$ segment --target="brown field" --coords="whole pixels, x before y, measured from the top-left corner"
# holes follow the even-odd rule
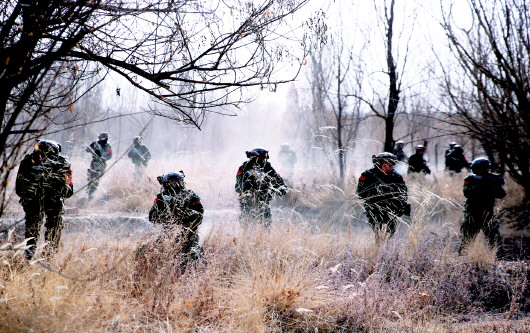
[[[511,198],[499,203],[504,209],[503,234],[512,246],[509,260],[497,260],[480,236],[462,257],[458,255],[458,224],[462,214],[461,177],[438,176],[439,179],[408,179],[413,216],[403,220],[395,237],[380,245],[375,245],[373,234],[365,224],[360,203],[354,194],[355,181],[342,191],[333,186],[306,186],[275,203],[275,222],[270,231],[254,226],[239,228],[234,204],[227,204],[225,214],[216,195],[202,197],[217,213],[209,217],[202,235],[203,257],[183,270],[174,254],[179,250],[167,244],[149,249],[144,256],[136,257],[136,251],[156,230],[125,231],[113,232],[125,220],[112,214],[118,210],[144,217],[158,186],[152,182],[142,186],[121,181],[118,186],[108,185],[106,193],[110,200],[91,203],[75,211],[77,221],[92,220],[92,227],[66,228],[61,249],[54,259],[40,263],[24,261],[21,250],[12,249],[17,243],[14,235],[3,241],[0,262],[0,332],[530,332],[530,294],[528,290],[529,267],[526,255],[527,224],[509,218],[516,216],[517,188],[511,182],[507,186]],[[189,180],[190,187],[200,193],[211,191],[212,183]],[[89,213],[99,204],[107,225]]]

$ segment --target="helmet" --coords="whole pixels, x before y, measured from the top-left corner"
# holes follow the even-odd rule
[[[267,159],[269,158],[268,151],[263,148],[255,148],[250,151],[245,151],[247,158],[262,157],[263,157]]]
[[[372,157],[372,161],[375,167],[381,167],[381,165],[386,163],[390,163],[394,165],[397,163],[397,157],[393,154],[388,152],[384,152],[377,155],[373,155]]]
[[[287,150],[288,148],[289,150],[289,144],[287,143],[283,143],[280,145],[281,149]]]
[[[52,140],[39,140],[37,144],[38,150],[44,154],[46,156],[55,156],[59,155],[59,152],[61,152],[61,145],[58,143]]]
[[[402,140],[398,140],[396,143],[396,146],[401,148],[405,145],[403,141]]]
[[[133,144],[142,144],[142,140],[144,139],[140,136],[135,136],[133,139]]]
[[[460,145],[456,144],[453,148],[455,152],[462,152],[463,154],[463,149]]]
[[[472,171],[476,173],[477,171],[484,170],[491,168],[491,163],[489,159],[485,157],[481,157],[474,159],[471,164],[471,167]]]
[[[449,144],[450,148],[453,148],[458,145],[457,144],[456,142],[452,142]]]
[[[425,151],[425,147],[422,145],[417,145],[415,148],[415,149],[417,152],[420,151]]]
[[[181,189],[185,188],[184,174],[182,170],[178,172],[171,172],[166,174],[162,176],[158,176],[157,179],[162,186],[166,189]]]
[[[100,132],[98,139],[101,140],[108,140],[109,136],[107,132],[102,132],[101,134]]]

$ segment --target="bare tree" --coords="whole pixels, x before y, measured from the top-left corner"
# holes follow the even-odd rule
[[[399,108],[400,100],[403,88],[403,74],[407,65],[408,54],[411,35],[407,39],[403,39],[405,36],[401,30],[396,37],[395,24],[395,12],[396,0],[384,0],[380,9],[380,1],[373,1],[376,13],[381,15],[378,21],[382,26],[384,33],[385,61],[386,68],[383,71],[388,79],[388,83],[386,87],[386,93],[382,94],[378,93],[382,87],[378,84],[372,86],[372,91],[369,95],[364,91],[356,97],[366,103],[376,117],[383,119],[385,125],[384,142],[384,151],[392,152],[394,145],[394,131],[397,116],[401,112]],[[401,57],[401,62],[397,58],[398,43],[404,43],[405,49]],[[414,22],[413,17],[408,22]],[[365,67],[364,71],[368,71]],[[374,82],[378,80],[373,79]]]
[[[452,51],[458,62],[460,71],[445,69],[445,88],[450,106],[453,112],[449,114],[451,121],[456,125],[464,126],[470,136],[477,139],[491,159],[500,163],[501,172],[505,168],[517,183],[524,188],[526,200],[530,194],[530,14],[527,1],[521,0],[502,0],[496,1],[468,0],[472,15],[472,21],[469,27],[459,28],[452,18],[450,9],[445,11],[443,25],[448,37]]]
[[[354,60],[354,55],[343,35],[341,29],[332,37],[327,45],[315,43],[311,49],[310,55],[311,63],[311,70],[308,79],[311,89],[311,109],[314,133],[314,140],[326,155],[331,166],[337,165],[339,186],[343,187],[346,174],[346,160],[347,152],[353,149],[361,120],[361,101],[352,97],[358,94],[357,88],[362,84],[362,71],[357,70],[358,60]]]
[[[296,69],[286,76],[287,69],[277,67],[286,60],[300,63],[303,53],[298,58],[292,51],[304,49],[283,35],[295,28],[277,31],[285,19],[301,8],[308,0],[290,1],[277,0],[200,2],[189,0],[148,0],[132,1],[110,0],[5,0],[0,3],[0,143],[2,162],[0,200],[0,215],[4,211],[6,185],[10,174],[20,156],[22,144],[45,132],[47,124],[59,122],[61,113],[69,112],[75,115],[76,102],[109,74],[120,76],[136,88],[146,93],[163,106],[150,109],[152,113],[200,127],[206,111],[222,113],[225,107],[246,101],[241,88],[256,86],[273,88],[278,84],[292,80],[297,74]],[[96,83],[87,85],[81,84],[89,79]]]

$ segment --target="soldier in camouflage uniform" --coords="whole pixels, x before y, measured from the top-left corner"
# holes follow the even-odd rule
[[[393,152],[397,159],[397,161],[404,162],[406,163],[408,159],[407,156],[403,150],[405,144],[402,140],[398,140],[396,143],[396,147]]]
[[[135,180],[140,180],[144,170],[148,163],[151,157],[151,154],[149,150],[142,142],[142,136],[137,136],[133,138],[133,145],[129,151],[128,156],[132,161],[135,166]]]
[[[281,166],[286,173],[285,180],[291,182],[294,175],[294,167],[297,161],[296,152],[292,149],[290,147],[288,143],[283,143],[280,150],[278,154],[278,160]]]
[[[36,247],[44,217],[46,216],[44,224],[46,228],[45,237],[46,242],[45,255],[51,255],[58,248],[63,227],[64,199],[73,196],[72,172],[70,162],[64,157],[59,154],[62,146],[51,140],[39,140],[36,145],[34,152],[25,156],[19,168],[16,180],[16,194],[20,197],[20,201],[25,213],[25,237],[27,241],[28,248],[25,252],[26,259],[31,259],[36,251]]]
[[[165,230],[165,235],[175,236],[176,242],[182,246],[182,253],[186,256],[184,263],[191,259],[198,259],[200,255],[198,228],[202,222],[204,210],[199,196],[191,190],[185,187],[184,176],[183,170],[179,172],[172,172],[157,178],[162,187],[162,191],[158,193],[150,210],[149,215],[149,221],[156,224],[162,224]],[[178,234],[173,235],[174,230],[178,230]]]
[[[422,145],[417,145],[415,148],[415,154],[411,155],[408,160],[409,167],[408,172],[409,174],[413,173],[417,173],[430,174],[431,172],[430,168],[427,166],[427,162],[424,157],[425,149],[426,148]]]
[[[93,194],[97,188],[99,184],[100,177],[104,172],[106,168],[106,161],[112,157],[112,148],[108,141],[109,136],[107,132],[102,132],[99,136],[97,141],[92,142],[86,149],[87,152],[91,153],[92,157],[90,167],[87,171],[87,179],[88,183],[87,188],[88,199],[90,200],[93,198]]]
[[[391,237],[394,233],[396,228],[396,219],[403,215],[410,215],[410,205],[408,204],[407,189],[402,176],[393,169],[397,161],[396,156],[388,152],[384,152],[372,157],[374,167],[365,171],[360,176],[357,189],[357,193],[360,198],[364,200],[364,205],[369,223],[373,230],[377,241],[385,234]]]
[[[462,242],[459,252],[482,230],[492,247],[500,244],[499,222],[494,215],[493,211],[496,198],[504,198],[506,194],[505,190],[503,189],[504,179],[502,175],[490,173],[491,163],[487,158],[480,157],[472,161],[471,166],[472,173],[467,176],[464,180],[463,193],[466,198],[464,219],[461,226]],[[498,250],[502,251],[502,247]]]
[[[267,160],[269,159],[268,151],[262,148],[256,148],[246,153],[248,160],[243,163],[239,168],[236,175],[235,191],[239,194],[239,201],[241,212],[241,220],[248,222],[255,220],[262,221],[266,227],[269,227],[271,222],[271,211],[270,202],[274,195],[282,196],[286,194],[287,188],[281,176],[275,170]]]

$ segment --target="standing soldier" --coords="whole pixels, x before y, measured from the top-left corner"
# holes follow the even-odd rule
[[[296,153],[293,149],[291,149],[288,143],[283,143],[280,150],[278,154],[278,160],[282,168],[286,173],[286,180],[292,180],[294,173],[294,166],[297,160]]]
[[[463,148],[459,144],[455,144],[448,154],[446,152],[445,158],[445,162],[446,170],[453,172],[460,173],[463,168],[469,168],[469,164],[464,154]]]
[[[91,153],[92,157],[90,167],[87,171],[87,179],[88,183],[87,188],[88,199],[90,200],[93,198],[93,194],[98,187],[100,178],[104,172],[106,168],[106,161],[112,157],[112,148],[108,141],[109,137],[107,132],[103,132],[99,134],[98,141],[92,142],[86,149],[87,152]]]
[[[444,155],[445,157],[445,167],[448,171],[451,163],[451,159],[450,161],[449,156],[453,153],[454,149],[454,147],[458,144],[455,142],[450,142],[448,150],[447,148]]]
[[[172,172],[156,178],[162,186],[162,191],[158,193],[150,210],[149,215],[149,221],[156,224],[162,224],[166,235],[175,236],[175,243],[181,246],[182,252],[185,257],[183,263],[184,266],[189,260],[199,259],[200,253],[198,227],[202,223],[204,210],[199,196],[191,190],[186,188],[185,184],[183,171],[178,172]],[[176,230],[177,234],[173,235]]]
[[[51,140],[41,140],[36,143],[35,150],[30,154],[26,155],[20,165],[16,180],[16,193],[20,198],[20,202],[25,213],[25,235],[28,247],[24,254],[29,261],[35,254],[44,216],[46,217],[44,224],[46,228],[45,235],[46,246],[44,252],[46,257],[55,252],[58,248],[63,227],[64,199],[73,196],[73,186],[71,164],[66,158],[60,155],[61,145]]]
[[[463,193],[466,198],[464,218],[461,226],[462,240],[461,246],[459,252],[482,230],[492,247],[498,245],[500,241],[499,222],[494,215],[493,211],[496,198],[504,198],[507,192],[503,189],[504,181],[503,176],[489,172],[491,165],[490,159],[481,157],[472,161],[471,166],[472,173],[467,176],[464,180]]]
[[[410,215],[410,206],[408,203],[407,188],[402,176],[393,169],[397,161],[396,156],[388,152],[384,152],[372,157],[373,168],[367,170],[362,173],[359,179],[357,190],[359,197],[364,200],[364,205],[369,223],[375,233],[376,243],[380,240],[382,236],[387,235],[390,237],[394,234],[396,227],[396,219],[403,215]]]
[[[397,161],[402,162],[407,162],[407,156],[403,150],[405,144],[404,143],[402,140],[398,140],[396,143],[396,147],[393,152],[397,159]]]
[[[427,163],[424,157],[425,149],[426,148],[422,145],[417,145],[415,148],[415,154],[411,155],[408,160],[409,167],[408,171],[409,175],[411,173],[417,173],[430,174],[431,172],[430,168],[427,165]]]
[[[268,151],[262,148],[256,148],[250,151],[246,151],[247,160],[239,167],[236,177],[235,191],[239,194],[239,201],[241,212],[241,220],[246,221],[255,220],[259,220],[263,222],[265,227],[269,227],[271,223],[271,211],[270,202],[274,195],[282,196],[286,194],[287,189],[282,178],[274,169],[268,161],[269,156]]]
[[[128,156],[132,161],[135,166],[135,180],[140,180],[143,173],[144,169],[147,165],[151,157],[149,150],[146,146],[142,144],[142,136],[137,136],[133,138],[133,145],[129,151]]]

